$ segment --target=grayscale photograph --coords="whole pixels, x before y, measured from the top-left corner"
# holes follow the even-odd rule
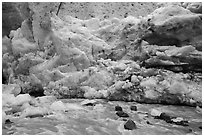
[[[99,2],[17,2],[2,2],[2,109],[2,135],[202,135],[202,2],[110,2],[103,1]]]

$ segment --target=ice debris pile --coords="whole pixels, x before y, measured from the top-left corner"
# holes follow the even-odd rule
[[[3,73],[3,106],[20,106],[20,108],[11,108],[12,111],[19,111],[22,109],[25,116],[28,116],[31,111],[35,110],[36,115],[48,114],[50,110],[35,105],[31,108],[27,106],[38,103],[33,97],[37,97],[47,95],[43,98],[55,97],[58,98],[90,98],[88,99],[101,98],[110,100],[133,101],[144,103],[154,103],[197,106],[202,106],[201,85],[202,81],[201,71],[202,67],[202,14],[199,7],[192,4],[165,4],[147,16],[138,18],[131,16],[122,19],[114,18],[102,20],[95,18],[87,20],[82,20],[69,16],[58,17],[52,8],[45,12],[41,9],[34,9],[36,3],[31,3],[29,7],[31,11],[28,19],[23,21],[21,28],[11,31],[9,38],[5,36],[2,43],[3,55],[2,59]],[[58,102],[49,106],[54,109],[62,105]]]

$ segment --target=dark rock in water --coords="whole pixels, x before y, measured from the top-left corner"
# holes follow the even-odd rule
[[[43,117],[43,115],[41,114],[37,114],[35,115],[27,116],[30,118]]]
[[[120,117],[128,117],[130,116],[126,113],[122,111],[117,111],[116,114],[117,115]]]
[[[132,106],[129,108],[133,111],[137,111],[137,106]]]
[[[156,119],[160,119],[166,121],[168,123],[173,123],[172,118],[172,117],[167,114],[163,112],[159,115],[161,116],[155,116]]]
[[[14,123],[9,120],[11,119],[6,119],[5,124],[11,124]]]
[[[147,124],[152,125],[154,125],[148,121],[146,121]]]
[[[89,99],[83,101],[82,100],[81,105],[86,106],[94,106],[98,103],[97,102],[96,100],[87,100]]]
[[[135,122],[129,119],[124,125],[124,128],[128,130],[133,130],[137,128],[135,123],[133,123]]]
[[[170,116],[165,113],[161,113],[160,118],[161,119],[165,120],[167,123],[171,122],[171,116]]]
[[[181,121],[177,122],[173,122],[174,124],[184,126],[190,126],[186,123],[188,123],[188,121]]]
[[[189,133],[193,132],[193,131],[190,127],[189,132]]]
[[[199,126],[199,129],[202,129],[202,126]]]
[[[122,108],[123,107],[117,106],[115,106],[115,111],[123,111]]]
[[[175,122],[175,118],[178,119],[175,117],[169,116],[169,115],[163,112],[159,115],[161,116],[157,116],[154,118],[159,119],[161,119],[167,122],[168,123],[170,123],[183,126],[189,126],[187,123],[189,122],[185,120],[176,120]]]

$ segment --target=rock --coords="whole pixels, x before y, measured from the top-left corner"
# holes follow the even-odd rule
[[[45,96],[44,91],[44,90],[41,84],[33,84],[29,90],[26,91],[28,91],[30,96],[37,97]]]
[[[9,120],[11,119],[6,119],[5,124],[11,124],[14,123]]]
[[[126,130],[132,130],[137,129],[136,124],[134,123],[135,122],[130,119],[127,119],[129,120],[125,122],[124,127]]]
[[[61,101],[55,101],[57,102],[53,102],[50,107],[52,110],[57,111],[65,111],[66,109],[66,105]]]
[[[157,86],[156,81],[155,79],[151,77],[152,78],[146,79],[148,80],[144,80],[139,84],[143,87],[147,87],[152,88]]]
[[[3,93],[8,94],[14,94],[14,96],[18,96],[16,95],[20,94],[21,90],[21,87],[17,84],[12,84],[6,85],[2,84],[2,93],[5,94]]]
[[[117,111],[116,114],[117,115],[120,117],[128,117],[130,116],[126,113],[122,111]]]
[[[186,85],[184,83],[180,82],[175,82],[170,86],[169,91],[169,93],[174,94],[181,94],[181,95],[189,93],[189,90],[188,90]]]
[[[97,91],[93,88],[87,86],[84,86],[80,88],[85,92],[84,95],[85,98],[93,98],[97,97]]]
[[[154,125],[148,121],[146,121],[147,124],[152,125]]]
[[[89,100],[87,99],[83,101],[80,103],[82,106],[92,106],[96,105],[97,101],[95,100]]]
[[[198,106],[196,106],[196,112],[201,113],[202,113],[202,108],[201,108]]]
[[[201,14],[193,14],[191,11],[187,10],[180,6],[176,5],[168,5],[170,6],[162,7],[156,10],[151,14],[147,17],[147,20],[150,20],[151,24],[150,27],[152,31],[146,35],[144,35],[144,40],[148,42],[149,44],[164,45],[179,45],[186,44],[186,41],[191,41],[187,43],[193,42],[193,38],[194,38],[201,35],[201,24],[202,20],[201,18]],[[191,29],[195,27],[198,29]]]
[[[121,106],[115,106],[115,111],[123,111]]]
[[[140,82],[136,75],[132,75],[131,78],[131,82],[134,83],[139,83]]]
[[[31,96],[28,94],[18,94],[20,95],[16,96],[15,100],[12,105],[23,105],[25,103],[29,103],[33,100]]]
[[[202,130],[202,126],[198,126],[200,127],[198,128]]]
[[[174,119],[171,120],[174,122],[180,122],[184,120],[182,117],[177,117]]]
[[[121,90],[123,86],[125,83],[124,81],[118,81],[114,84],[115,86],[116,91],[117,90]]]
[[[165,54],[168,56],[181,57],[184,56],[182,57],[189,56],[190,53],[195,51],[195,47],[194,47],[190,45],[188,46],[184,46],[179,48],[175,47],[171,49],[165,51]]]
[[[43,105],[44,104],[50,104],[54,102],[55,100],[56,102],[56,97],[54,96],[41,96],[43,97],[39,97],[35,98],[38,103]]]
[[[201,71],[201,63],[202,65],[201,53],[198,48],[198,47],[191,45],[186,45],[182,47],[168,46],[167,45],[165,49],[160,47],[151,47],[155,50],[162,51],[163,56],[159,55],[155,56],[155,55],[150,56],[150,58],[145,61],[145,65],[148,67],[156,67],[161,66],[165,68],[166,69],[176,72],[183,72],[185,73],[191,71]]]
[[[137,106],[130,106],[130,110],[135,111],[137,111]]]
[[[155,116],[160,116],[162,112],[156,109],[152,109],[150,113],[152,116],[157,117]]]
[[[163,112],[162,112],[159,117],[161,119],[162,119],[168,123],[171,123],[172,121],[172,117],[167,114]]]
[[[109,96],[109,92],[106,90],[98,90],[100,96],[101,95],[103,96],[100,98],[105,98],[105,99]]]
[[[159,92],[152,89],[144,89],[145,96],[143,97],[150,99],[155,100],[159,98],[160,94]],[[161,91],[160,90],[160,92],[161,92]]]
[[[32,117],[30,118],[35,117],[41,117],[50,113],[48,111],[46,108],[39,107],[35,107],[31,106],[27,108],[26,108],[22,113],[20,117],[22,118],[27,117]]]

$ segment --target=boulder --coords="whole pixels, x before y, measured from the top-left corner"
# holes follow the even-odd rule
[[[81,87],[82,91],[83,89],[85,93],[84,92],[84,97],[87,98],[98,98],[96,97],[101,98],[97,96],[97,91],[93,88],[86,86]]]
[[[126,113],[122,111],[118,111],[117,110],[116,115],[120,117],[125,117],[125,118],[130,116]]]
[[[130,106],[130,110],[135,111],[137,111],[137,106]]]
[[[122,107],[120,106],[115,106],[115,111],[122,111]]]
[[[31,117],[43,117],[45,115],[49,114],[49,110],[48,112],[47,108],[37,107],[29,106],[31,107],[28,107],[24,110],[20,116],[22,118],[29,117],[33,118]]]
[[[162,112],[156,109],[152,109],[150,113],[150,115],[156,117],[156,116],[160,116]]]
[[[135,122],[130,119],[129,119],[125,122],[124,127],[126,130],[132,130],[137,129],[137,127],[135,123]]]
[[[188,10],[183,8],[183,7],[176,5],[168,5],[170,6],[163,7],[156,9],[153,13],[148,16],[147,15],[147,19],[150,23],[149,29],[150,33],[146,33],[143,38],[150,44],[163,45],[184,45],[184,44],[193,42],[195,37],[201,36],[202,34],[201,29],[202,31],[202,19],[201,14],[195,14]]]
[[[148,45],[148,48],[147,46],[143,47],[146,48],[149,50],[148,52],[150,55],[148,59],[144,63],[146,67],[161,67],[177,72],[190,72],[188,71],[200,72],[202,67],[201,68],[202,60],[201,51],[198,51],[195,47],[191,45],[187,45],[182,47],[170,46],[158,46]],[[156,55],[151,55],[151,54],[154,50],[156,53]],[[155,74],[158,72],[154,71],[153,72],[155,73]]]
[[[11,104],[14,105],[23,105],[25,103],[29,103],[34,99],[28,94],[18,94],[20,95],[16,96],[15,101]]]

